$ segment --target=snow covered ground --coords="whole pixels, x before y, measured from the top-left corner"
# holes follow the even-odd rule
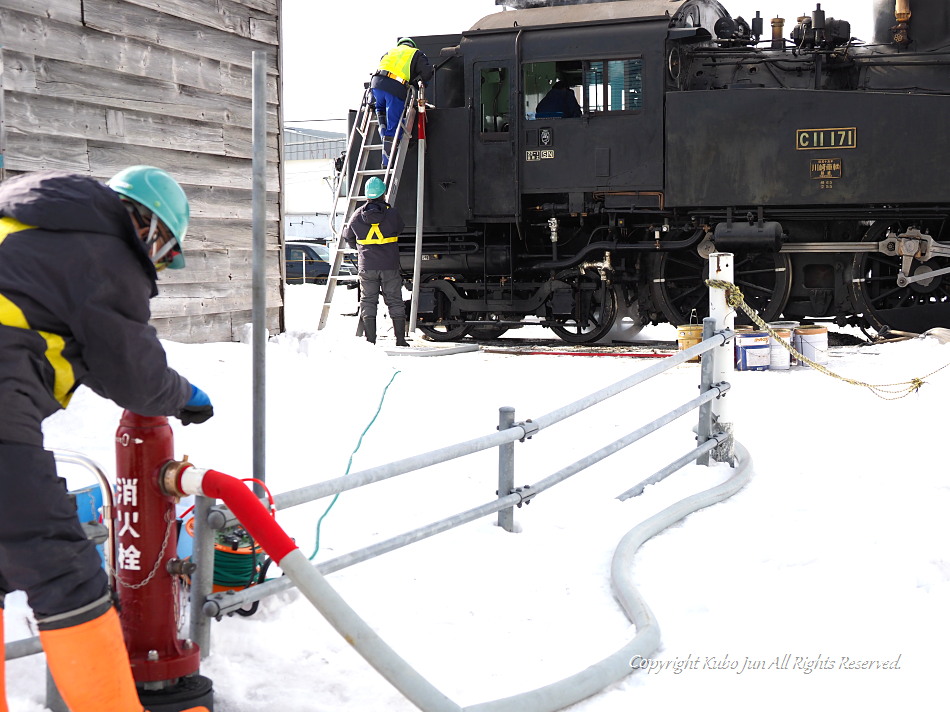
[[[950,493],[943,441],[950,369],[932,375],[918,392],[900,400],[882,400],[869,391],[807,369],[784,372],[737,372],[729,395],[737,439],[751,452],[755,470],[750,485],[729,500],[697,513],[646,543],[633,563],[635,582],[659,621],[662,642],[652,665],[571,709],[577,712],[617,712],[636,709],[800,709],[945,710],[950,622]],[[463,706],[506,696],[564,678],[620,648],[634,633],[610,591],[609,564],[622,534],[669,504],[725,480],[730,468],[690,466],[631,501],[614,498],[693,446],[693,414],[514,510],[520,533],[508,534],[487,518],[330,576],[329,581],[387,642],[444,693]],[[324,332],[314,333],[320,288],[307,285],[288,288],[288,332],[272,339],[267,348],[267,483],[275,494],[342,475],[390,380],[385,401],[353,458],[351,472],[492,432],[501,406],[514,406],[517,420],[538,417],[655,362],[649,359],[468,353],[434,358],[396,357],[353,337],[354,319],[336,316]],[[268,598],[254,617],[229,617],[212,625],[212,652],[200,671],[214,681],[216,712],[415,709],[341,639],[298,592]],[[491,500],[497,486],[497,455],[487,452],[343,494],[322,522],[319,562]],[[171,364],[211,395],[217,415],[205,425],[182,427],[173,419],[177,451],[195,463],[243,478],[251,475],[251,348],[237,343],[194,345],[166,343]],[[516,485],[531,484],[647,422],[696,393],[700,367],[689,363],[516,445]],[[928,374],[950,362],[950,347],[930,338],[873,346],[830,349],[830,367],[840,374],[872,383],[891,383]],[[119,409],[82,388],[69,408],[46,422],[47,448],[82,451],[112,472]],[[10,712],[45,710],[43,656],[7,661]],[[278,513],[278,520],[309,556],[327,499]],[[7,597],[6,640],[32,636],[32,620],[21,593]],[[92,482],[83,472],[63,472],[74,488]],[[654,329],[656,338],[675,339],[670,330]]]

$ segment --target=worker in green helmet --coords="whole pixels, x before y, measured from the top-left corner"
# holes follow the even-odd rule
[[[364,189],[366,201],[353,215],[343,229],[343,236],[348,246],[358,250],[358,266],[361,292],[360,313],[366,339],[371,343],[376,343],[378,302],[381,294],[392,322],[397,346],[407,348],[405,306],[402,299],[402,278],[397,237],[404,227],[404,222],[396,208],[389,205],[385,198],[386,188],[384,181],[375,176],[367,179]]]
[[[414,40],[407,37],[399,39],[396,46],[381,57],[379,65],[372,78],[370,86],[374,99],[380,135],[383,143],[382,165],[387,168],[389,158],[392,154],[393,143],[397,138],[398,125],[408,93],[408,85],[421,81],[427,85],[434,73],[427,57],[417,46]]]
[[[181,250],[189,222],[189,204],[182,187],[166,172],[151,166],[134,166],[118,173],[106,185],[88,176],[51,171],[22,174],[0,183],[0,493],[0,639],[4,595],[18,589],[26,593],[54,681],[71,712],[142,712],[107,578],[94,544],[86,538],[51,453],[43,448],[42,421],[66,405],[81,384],[124,408],[146,416],[175,415],[185,424],[203,422],[214,414],[209,397],[168,366],[165,352],[150,322],[149,299],[157,294],[157,270],[184,266]],[[0,711],[7,708],[0,674]]]

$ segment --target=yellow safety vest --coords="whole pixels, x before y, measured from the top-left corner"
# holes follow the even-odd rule
[[[398,241],[398,236],[392,237],[385,237],[379,228],[379,223],[373,223],[365,238],[357,239],[356,242],[361,245],[378,245],[396,242]]]
[[[379,65],[377,73],[382,74],[402,83],[407,84],[411,77],[410,71],[412,59],[417,49],[406,45],[401,45],[386,53],[382,58]]]
[[[21,309],[4,295],[0,293],[0,325],[36,331],[47,343],[45,357],[54,370],[54,397],[65,408],[71,398],[75,382],[75,376],[72,366],[62,354],[65,347],[65,339],[60,335],[32,329]],[[9,217],[2,217],[0,221],[0,245],[7,236],[13,233],[34,228]]]

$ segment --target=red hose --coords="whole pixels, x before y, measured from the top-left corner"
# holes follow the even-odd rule
[[[281,529],[267,509],[246,485],[238,479],[210,469],[205,471],[201,481],[201,491],[207,496],[220,499],[227,505],[252,537],[260,544],[273,561],[279,565],[282,559],[297,547],[293,540]]]

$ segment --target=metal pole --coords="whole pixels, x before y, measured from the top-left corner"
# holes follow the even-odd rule
[[[201,659],[207,658],[210,653],[210,620],[201,613],[207,598],[212,592],[214,569],[214,531],[208,521],[208,516],[215,501],[205,496],[195,495],[194,525],[192,560],[197,566],[191,578],[190,609],[190,637],[199,648]]]
[[[697,429],[697,442],[701,445],[707,442],[712,435],[713,429],[712,406],[710,402],[699,407],[699,419]],[[712,351],[706,351],[701,358],[701,379],[700,390],[702,394],[712,387],[714,375],[714,357]],[[704,341],[712,337],[715,330],[715,319],[711,317],[703,318],[703,328],[702,337]],[[696,461],[698,465],[709,466],[709,459],[708,448]]]
[[[726,302],[725,289],[709,289],[710,315],[715,321],[717,332],[725,329],[734,330],[735,311]],[[734,372],[734,341],[730,339],[712,351],[714,368],[713,379],[714,383],[728,382]],[[733,255],[729,253],[710,253],[709,258],[709,276],[711,280],[717,280],[733,283]],[[717,425],[717,430],[732,436],[733,426],[725,394],[712,403],[713,418]],[[729,437],[722,445],[713,451],[712,457],[715,461],[735,464],[734,437]]]
[[[265,354],[267,336],[266,327],[266,108],[266,52],[255,50],[252,54],[253,61],[252,95],[253,130],[252,167],[252,328],[252,396],[253,402],[252,415],[253,474],[261,483],[265,480]],[[265,495],[264,487],[254,482],[254,491],[260,498]]]
[[[5,180],[5,166],[6,140],[4,116],[4,100],[3,77],[4,72],[3,55],[3,49],[0,45],[0,181]]]
[[[498,446],[499,456],[498,487],[497,495],[502,498],[507,496],[514,490],[514,441],[510,441]],[[506,406],[499,408],[499,431],[504,431],[510,428],[514,423],[515,408]],[[514,532],[514,509],[510,507],[498,512],[498,525],[508,532]]]
[[[424,198],[425,155],[426,137],[426,122],[424,86],[420,81],[418,94],[417,129],[417,185],[416,218],[413,276],[409,324],[412,334],[416,331],[418,316],[418,306],[421,274]]]

